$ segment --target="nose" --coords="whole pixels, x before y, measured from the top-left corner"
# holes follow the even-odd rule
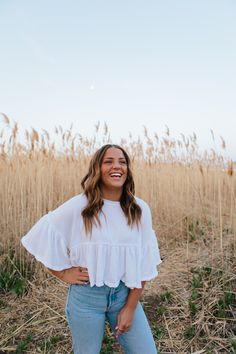
[[[114,161],[113,164],[113,168],[118,169],[122,168],[121,167],[121,162],[117,161]]]

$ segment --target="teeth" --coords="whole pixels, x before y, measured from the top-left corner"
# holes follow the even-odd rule
[[[113,177],[113,176],[117,177],[121,177],[121,174],[112,174],[109,176]]]

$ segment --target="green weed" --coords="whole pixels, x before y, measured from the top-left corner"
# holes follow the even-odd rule
[[[188,306],[191,314],[194,315],[197,313],[197,307],[195,303],[193,303],[190,299],[188,302]]]
[[[193,289],[191,295],[191,300],[194,301],[200,298],[201,295],[200,294],[196,289]]]
[[[33,338],[31,334],[29,335],[28,335],[26,339],[22,340],[20,343],[19,342],[16,348],[16,352],[14,353],[19,354],[24,353],[28,348],[29,344],[32,340]]]
[[[164,301],[169,302],[172,298],[172,294],[171,293],[167,291],[166,293],[165,291],[165,293],[161,295],[161,300]]]
[[[165,313],[166,309],[167,308],[163,306],[159,306],[161,307],[158,307],[157,311],[157,315],[161,316],[162,315]]]
[[[161,325],[152,325],[152,330],[153,336],[155,340],[160,340],[165,333],[165,327]]]
[[[230,341],[231,347],[232,345],[233,353],[236,353],[236,339],[235,338],[231,338]]]
[[[202,268],[203,274],[203,275],[208,276],[212,273],[212,268],[209,266],[205,266]]]
[[[191,284],[192,288],[202,288],[203,286],[202,280],[200,275],[198,276],[193,275],[192,281]]]
[[[19,296],[24,294],[26,290],[26,281],[17,277],[17,273],[16,275],[15,272],[11,273],[3,271],[1,271],[0,274],[0,292],[6,292],[10,291],[13,292]]]
[[[61,335],[57,335],[59,336],[53,336],[47,339],[46,339],[41,343],[40,344],[40,349],[43,351],[48,351],[52,349],[56,344],[62,340],[63,340],[63,336]]]
[[[195,335],[195,328],[192,326],[187,327],[184,331],[184,337],[187,339],[192,339]]]
[[[15,253],[14,253],[13,249],[10,249],[8,254],[2,262],[0,266],[0,293],[13,292],[18,296],[22,296],[28,291],[27,284],[27,279],[31,278],[32,274],[26,262],[17,258]]]
[[[224,299],[225,305],[228,305],[226,306],[233,304],[235,300],[235,294],[229,291],[225,291],[224,294]]]

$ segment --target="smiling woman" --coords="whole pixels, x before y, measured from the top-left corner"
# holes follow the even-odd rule
[[[30,253],[34,255],[38,261],[42,262],[52,274],[69,284],[67,300],[65,309],[68,323],[72,337],[74,354],[99,354],[102,344],[106,317],[118,341],[126,352],[137,354],[156,354],[157,350],[149,324],[139,299],[146,281],[150,280],[156,277],[158,273],[156,268],[161,262],[156,235],[152,227],[152,220],[150,208],[145,201],[135,195],[135,187],[131,169],[129,157],[124,149],[117,145],[106,144],[100,148],[91,159],[88,172],[81,182],[84,192],[72,198],[53,211],[42,217],[22,239],[22,243]]]
[[[122,150],[118,149],[113,146],[106,151],[102,161],[101,170],[101,180],[100,189],[102,194],[104,198],[110,199],[115,198],[114,200],[119,201],[121,197],[122,193],[123,186],[127,177],[127,173],[128,169],[125,157]]]

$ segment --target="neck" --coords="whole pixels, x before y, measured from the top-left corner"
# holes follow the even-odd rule
[[[122,189],[121,191],[119,190],[109,190],[102,188],[101,191],[102,198],[107,199],[113,201],[120,201],[122,193]]]

